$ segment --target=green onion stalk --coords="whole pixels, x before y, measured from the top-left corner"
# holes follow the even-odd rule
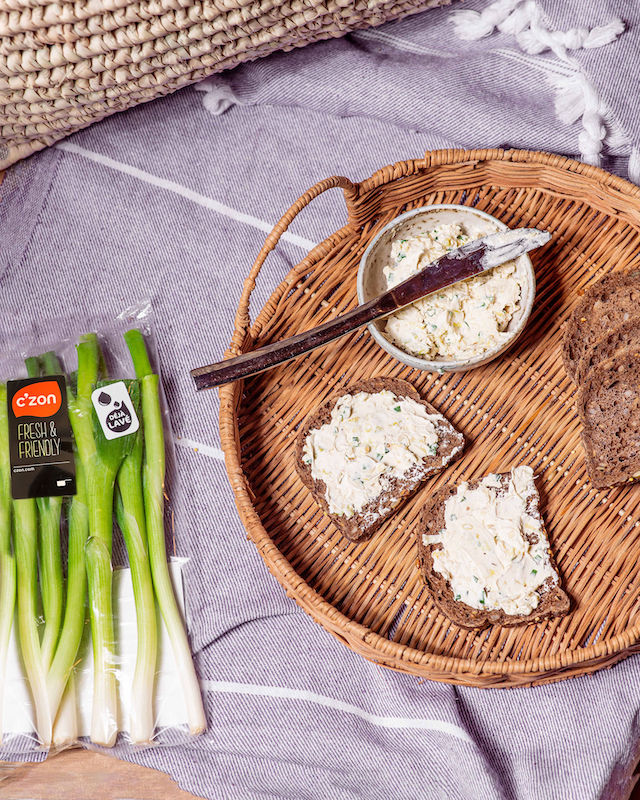
[[[46,746],[50,746],[52,733],[52,721],[46,685],[46,670],[42,657],[38,627],[38,577],[37,572],[38,550],[38,518],[36,501],[32,498],[12,500],[12,509],[17,589],[16,593],[18,638],[22,656],[34,703],[36,732],[42,744]],[[39,376],[40,366],[39,359],[29,357],[25,362],[29,377]]]
[[[85,552],[89,523],[86,493],[84,463],[78,450],[76,456],[76,494],[68,500],[68,533],[67,578],[64,616],[56,649],[47,677],[48,696],[54,722],[53,738],[56,745],[63,745],[77,738],[77,722],[75,704],[76,693],[73,671],[85,625],[87,586]],[[81,343],[78,353],[79,367],[76,379],[76,386],[67,385],[69,414],[75,440],[84,443],[83,452],[85,459],[90,461],[93,456],[92,442],[91,391],[98,378],[99,358],[97,352],[97,342]]]
[[[193,735],[201,733],[206,726],[206,722],[199,683],[196,673],[182,616],[177,603],[168,567],[165,542],[164,514],[165,446],[159,388],[159,376],[153,373],[143,334],[138,330],[130,330],[124,335],[140,386],[142,416],[144,427],[143,489],[149,554],[155,595],[170,639],[178,673],[181,679],[190,731]]]
[[[55,718],[53,736],[55,745],[63,745],[77,738],[77,721],[69,706],[73,705],[75,712],[75,685],[73,671],[85,625],[87,585],[85,557],[85,549],[88,533],[88,512],[82,460],[76,458],[76,495],[69,500],[68,525],[68,556],[65,612],[57,648],[47,678],[48,694],[52,714]],[[70,410],[77,399],[70,394]]]
[[[36,501],[39,523],[39,550],[40,582],[45,625],[41,646],[44,669],[48,670],[52,660],[60,631],[63,607],[63,584],[61,550],[61,533],[60,529],[62,505],[62,496],[54,497],[38,497]],[[55,353],[49,352],[39,358],[39,375],[62,375],[63,372]]]
[[[84,474],[89,532],[85,547],[85,555],[94,666],[94,678],[91,735],[92,741],[105,746],[114,746],[118,731],[115,644],[112,599],[112,565],[111,561],[114,487],[117,474],[123,461],[129,453],[133,444],[130,435],[107,441],[91,405],[91,392],[97,386],[106,386],[110,382],[97,382],[101,358],[96,334],[86,334],[77,347],[78,361],[77,394],[70,406],[70,416],[78,451]],[[131,399],[135,409],[139,399],[137,384],[133,381],[128,387]]]
[[[133,436],[135,442],[132,451],[124,460],[118,474],[116,494],[116,516],[127,550],[131,574],[136,609],[137,629],[137,652],[135,669],[132,684],[129,714],[129,733],[132,741],[135,745],[152,741],[155,724],[153,709],[153,696],[156,668],[157,646],[157,621],[147,542],[142,476],[143,452],[144,441],[142,427]]]
[[[7,392],[6,385],[2,384],[0,388],[0,745],[2,740],[3,703],[7,655],[14,612],[16,585],[16,566],[11,544],[12,506],[10,483],[10,470]]]
[[[35,500],[31,499],[13,500],[13,518],[14,548],[16,563],[17,593],[17,629],[21,652],[34,703],[36,731],[42,745],[49,746],[51,742],[52,722],[47,692],[46,671],[42,660],[38,627],[37,586],[37,551],[38,535],[37,512]]]
[[[79,729],[77,711],[77,702],[75,678],[74,673],[71,671],[53,724],[52,743],[55,749],[61,749],[76,742],[79,734]]]

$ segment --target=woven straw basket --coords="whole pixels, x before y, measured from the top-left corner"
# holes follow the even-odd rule
[[[293,205],[269,236],[244,286],[229,356],[321,323],[356,304],[356,274],[360,256],[375,233],[400,212],[429,203],[462,203],[487,211],[511,226],[533,226],[553,231],[552,243],[533,255],[539,289],[529,325],[512,350],[496,361],[467,373],[426,373],[409,369],[389,356],[363,331],[262,375],[221,388],[220,428],[227,468],[241,518],[271,572],[311,617],[353,650],[385,666],[437,680],[483,687],[514,687],[557,680],[606,667],[640,649],[640,485],[595,491],[586,476],[572,389],[560,359],[561,326],[584,288],[611,270],[640,266],[640,189],[601,170],[557,156],[525,151],[435,151],[424,158],[383,168],[359,185],[337,176],[318,183]],[[573,609],[564,619],[507,629],[498,626],[479,632],[460,630],[436,610],[417,570],[414,529],[424,498],[446,482],[479,477],[491,471],[505,471],[522,462],[534,466],[551,543]],[[369,542],[354,545],[343,538],[316,505],[294,471],[294,437],[305,416],[334,391],[356,380],[380,375],[408,379],[465,434],[468,444],[462,459],[429,482]],[[331,187],[344,189],[349,222],[310,252],[290,273],[250,325],[249,302],[259,270],[291,220],[314,198]]]
[[[319,40],[340,36],[356,29],[376,25],[435,6],[448,4],[450,0],[243,0],[15,0],[0,1],[0,170],[111,113],[168,93],[215,73],[279,50],[288,50]]]

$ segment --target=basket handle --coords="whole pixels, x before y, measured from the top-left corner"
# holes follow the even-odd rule
[[[284,214],[267,237],[249,274],[245,280],[235,320],[233,337],[226,356],[241,355],[249,332],[250,322],[250,298],[256,284],[257,277],[269,253],[273,251],[283,234],[298,214],[315,198],[329,189],[338,188],[343,189],[348,215],[348,225],[356,225],[355,203],[359,186],[343,176],[332,176],[317,183],[306,191]],[[315,246],[300,263],[299,267],[304,267],[313,260],[324,255],[332,246],[330,241]]]

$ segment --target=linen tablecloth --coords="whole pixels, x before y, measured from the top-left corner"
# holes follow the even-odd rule
[[[509,691],[472,689],[439,684],[385,670],[353,654],[307,617],[269,574],[238,520],[219,447],[216,392],[194,392],[188,369],[220,358],[228,343],[243,278],[276,219],[309,185],[334,173],[361,180],[381,166],[441,147],[517,146],[569,153],[638,179],[640,119],[636,112],[640,10],[635,4],[602,1],[595,11],[577,0],[489,3],[471,0],[454,10],[444,9],[246,65],[174,95],[115,116],[10,169],[0,190],[1,349],[60,315],[111,318],[138,298],[153,299],[157,339],[174,433],[179,479],[173,499],[178,554],[188,557],[186,587],[191,639],[206,702],[208,732],[185,747],[116,748],[116,755],[170,772],[184,789],[218,800],[353,798],[516,800],[623,798],[639,754],[640,658],[630,658],[610,670],[549,686]],[[256,309],[312,245],[345,222],[340,193],[329,193],[300,215],[264,268],[255,295]]]

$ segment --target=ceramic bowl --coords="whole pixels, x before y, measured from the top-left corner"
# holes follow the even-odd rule
[[[362,256],[357,277],[357,291],[359,303],[364,303],[381,294],[388,288],[383,270],[392,260],[390,254],[392,242],[398,237],[409,238],[428,227],[432,228],[442,224],[460,223],[472,238],[509,229],[506,225],[487,213],[471,207],[451,204],[441,204],[421,207],[402,214],[391,221],[375,236]],[[376,320],[367,327],[378,345],[395,358],[413,368],[431,371],[463,371],[485,364],[501,355],[513,345],[524,329],[530,316],[536,291],[535,272],[529,256],[525,254],[516,260],[516,272],[521,288],[521,296],[519,306],[506,329],[509,334],[508,339],[494,348],[480,352],[475,356],[457,360],[442,358],[427,359],[408,353],[387,339],[384,333],[385,319]]]

